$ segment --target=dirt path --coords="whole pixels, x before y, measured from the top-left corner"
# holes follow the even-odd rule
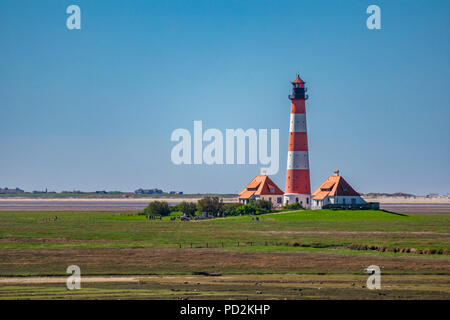
[[[411,273],[435,273],[448,274],[450,267],[450,258],[444,257],[439,258],[416,256],[384,256],[373,254],[348,254],[305,251],[285,252],[252,252],[233,250],[221,250],[201,248],[143,248],[109,249],[97,248],[99,249],[64,249],[42,250],[0,250],[0,275],[6,276],[29,275],[65,275],[66,267],[73,264],[80,266],[82,273],[90,276],[115,275],[127,276],[131,274],[135,275],[170,274],[182,272],[187,274],[198,271],[208,271],[228,274],[237,273],[320,273],[336,273],[349,272],[358,273],[366,267],[372,264],[379,265],[386,272],[399,274],[407,271]]]

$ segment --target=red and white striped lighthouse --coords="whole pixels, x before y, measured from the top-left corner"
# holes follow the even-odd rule
[[[286,184],[286,192],[284,196],[284,202],[291,204],[297,202],[301,204],[304,208],[310,208],[311,204],[310,174],[309,167],[308,144],[307,136],[306,113],[305,102],[308,98],[306,91],[305,83],[298,74],[297,77],[292,83],[292,94],[288,96],[291,101],[290,129],[289,138]]]

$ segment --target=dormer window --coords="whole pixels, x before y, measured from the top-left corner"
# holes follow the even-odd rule
[[[248,191],[255,191],[258,189],[254,188],[247,188]]]

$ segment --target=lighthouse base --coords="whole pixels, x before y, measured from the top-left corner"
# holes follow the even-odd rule
[[[304,208],[306,209],[310,209],[311,207],[311,195],[309,194],[285,194],[284,197],[284,204],[293,204],[297,202]]]

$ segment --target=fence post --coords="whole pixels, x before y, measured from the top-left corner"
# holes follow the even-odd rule
[[[237,246],[239,247],[239,242],[237,242]]]
[[[208,248],[208,243],[206,243],[206,247]]]

